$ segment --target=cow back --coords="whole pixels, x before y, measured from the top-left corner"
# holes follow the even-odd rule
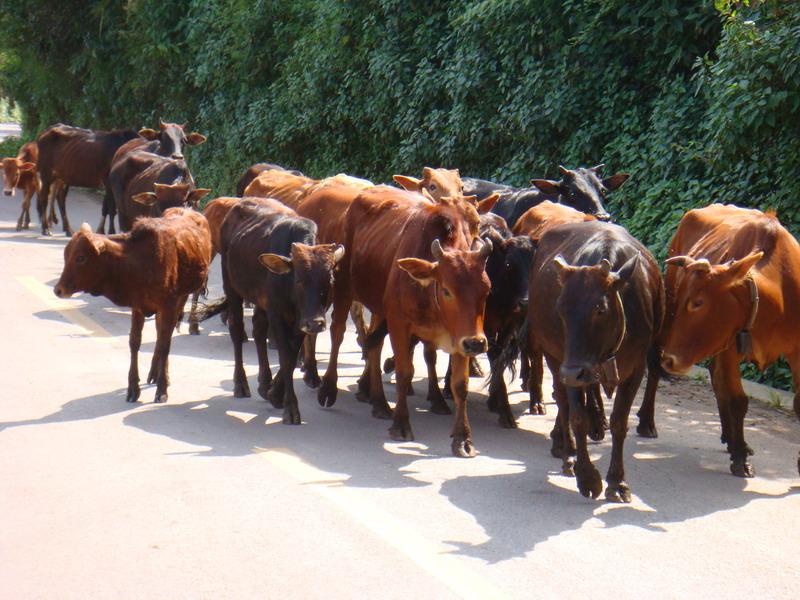
[[[531,240],[536,241],[548,230],[566,223],[596,220],[594,216],[576,210],[572,208],[549,200],[546,200],[527,210],[517,221],[513,229],[514,235],[527,235]]]
[[[296,208],[302,199],[313,185],[318,182],[310,178],[300,175],[296,175],[284,170],[269,169],[262,172],[248,185],[244,192],[244,196],[265,197],[278,199],[289,207]]]

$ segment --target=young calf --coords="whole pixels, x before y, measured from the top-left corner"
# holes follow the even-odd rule
[[[22,211],[15,230],[28,229],[30,224],[30,205],[33,194],[38,193],[40,185],[38,176],[36,172],[36,163],[38,159],[38,148],[36,142],[30,142],[23,145],[16,158],[2,158],[4,181],[4,194],[11,197],[17,188],[23,191]]]
[[[343,246],[336,244],[316,244],[317,228],[313,221],[302,217],[278,201],[266,199],[252,200],[244,199],[233,206],[224,220],[220,234],[223,282],[228,308],[228,326],[234,348],[234,396],[249,397],[250,393],[242,361],[243,321],[243,301],[254,303],[253,334],[259,361],[258,392],[276,407],[284,409],[283,423],[300,425],[301,419],[293,384],[293,374],[305,335],[319,333],[325,329],[325,313],[331,302],[334,267],[344,254]],[[278,344],[280,371],[273,382],[267,352],[267,331]]]
[[[84,291],[96,296],[103,295],[117,305],[132,308],[131,328],[129,340],[131,360],[126,401],[135,402],[139,397],[138,353],[145,316],[156,315],[157,339],[155,351],[147,381],[157,384],[155,402],[167,402],[168,360],[172,333],[182,313],[188,295],[205,284],[211,253],[210,232],[205,218],[195,211],[181,208],[170,208],[159,218],[138,219],[129,233],[106,236],[93,233],[85,222],[65,247],[65,266],[54,291],[59,298],[68,298],[75,293]]]

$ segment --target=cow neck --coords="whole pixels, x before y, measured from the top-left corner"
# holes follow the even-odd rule
[[[125,248],[123,243],[107,238],[105,248],[101,258],[109,266],[108,275],[102,287],[102,294],[116,304],[125,306],[130,305],[131,297],[130,290],[138,279],[138,274],[130,272],[131,262],[125,260]]]

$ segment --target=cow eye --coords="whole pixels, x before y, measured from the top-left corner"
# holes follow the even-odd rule
[[[447,288],[443,288],[443,293],[444,297],[449,298],[453,295],[451,293]]]
[[[76,264],[78,265],[82,265],[86,263],[87,257],[84,255],[79,255],[76,259]]]
[[[688,304],[688,310],[693,311],[697,310],[703,306],[704,302],[705,301],[701,298],[696,298],[694,299],[689,301]]]
[[[596,304],[595,311],[598,315],[602,315],[606,313],[607,311],[607,306],[605,303],[601,303],[597,305]]]
[[[436,184],[432,183],[428,185],[430,186],[429,187],[430,191],[436,191],[437,187]]]

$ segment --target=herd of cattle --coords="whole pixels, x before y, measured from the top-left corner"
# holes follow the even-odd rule
[[[293,376],[299,361],[306,385],[317,389],[320,406],[331,407],[337,399],[337,361],[348,315],[354,320],[365,364],[356,395],[380,419],[391,419],[391,439],[413,440],[406,396],[413,393],[413,349],[421,341],[428,370],[427,398],[433,413],[450,414],[447,396],[456,404],[451,447],[455,456],[475,456],[466,403],[469,378],[478,369],[473,357],[487,351],[490,365],[489,404],[504,428],[517,426],[509,405],[504,372],[520,361],[523,388],[529,392],[531,414],[545,414],[542,395],[543,358],[552,373],[558,413],[552,434],[552,455],[561,459],[564,474],[575,475],[580,493],[597,499],[604,485],[588,454],[587,437],[598,441],[611,429],[612,453],[605,498],[629,503],[632,495],[624,475],[623,448],[630,409],[644,375],[648,376],[637,433],[655,438],[654,401],[660,375],[678,374],[711,357],[711,377],[733,475],[754,476],[742,425],[749,404],[740,380],[739,364],[746,359],[762,368],[784,355],[797,382],[800,371],[800,246],[773,214],[717,203],[685,214],[670,244],[665,276],[647,248],[611,220],[603,201],[629,177],[623,173],[602,177],[601,166],[571,170],[560,167],[560,181],[536,179],[523,189],[460,176],[457,170],[425,168],[421,178],[395,175],[396,188],[340,174],[320,181],[266,162],[254,165],[240,179],[236,197],[215,198],[199,213],[198,202],[209,190],[197,188],[183,156],[184,146],[204,143],[205,137],[163,121],[155,131],[94,131],[58,124],[22,148],[18,157],[3,159],[6,195],[18,187],[25,193],[17,230],[30,227],[30,203],[34,192],[43,235],[57,222],[53,199],[57,199],[64,231],[72,237],[65,249],[63,271],[54,291],[62,299],[82,290],[132,309],[128,402],[139,400],[138,353],[145,316],[156,315],[157,341],[147,382],[156,384],[155,402],[166,402],[171,337],[191,294],[190,332],[199,333],[199,322],[222,312],[235,349],[234,396],[251,396],[242,358],[244,302],[254,305],[252,336],[258,353],[258,393],[283,411],[283,423],[301,423]],[[72,236],[64,202],[72,185],[106,188],[98,234],[85,224]],[[198,306],[214,255],[221,254],[224,299]],[[314,338],[326,328],[325,315],[332,304],[331,347],[326,373],[319,378]],[[382,369],[396,372],[396,404],[392,410],[383,391]],[[450,354],[443,392],[438,385],[436,350]],[[278,349],[279,369],[273,378],[267,352],[267,337]],[[388,334],[394,356],[381,366],[381,350]],[[605,416],[603,395],[614,402],[609,422]],[[795,395],[794,410],[800,418],[800,396]],[[123,233],[114,234],[115,215]]]

